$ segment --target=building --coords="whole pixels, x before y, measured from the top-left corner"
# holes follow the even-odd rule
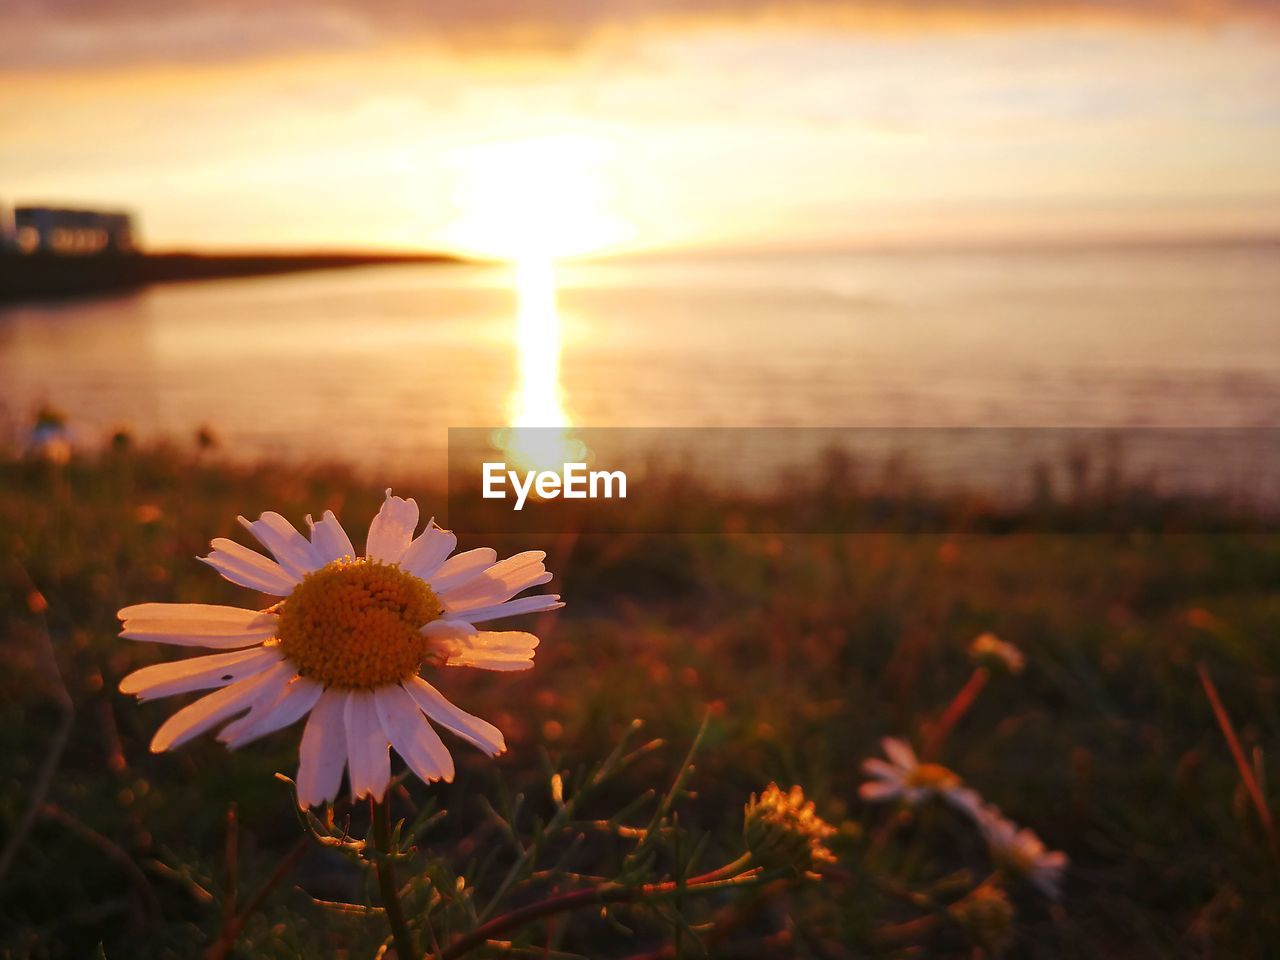
[[[131,215],[125,213],[37,206],[18,206],[9,213],[0,210],[0,247],[6,251],[27,254],[41,253],[68,256],[133,253],[136,249]]]

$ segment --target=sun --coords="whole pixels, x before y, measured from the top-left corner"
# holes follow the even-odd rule
[[[451,195],[452,219],[445,229],[444,240],[462,253],[522,262],[545,261],[597,253],[617,246],[633,236],[633,226],[615,208],[617,190],[614,175],[620,153],[616,144],[604,136],[581,133],[553,133],[472,142],[455,149],[448,163],[454,174]]]
[[[455,215],[446,232],[446,241],[463,253],[512,261],[516,299],[515,334],[517,376],[509,403],[508,425],[494,434],[494,445],[505,453],[508,462],[523,469],[554,469],[587,456],[586,448],[572,436],[572,419],[566,408],[560,373],[561,333],[557,302],[556,261],[612,249],[633,236],[633,226],[615,210],[618,152],[615,144],[606,138],[580,133],[558,133],[481,141],[458,148],[452,157],[455,179],[451,197]]]

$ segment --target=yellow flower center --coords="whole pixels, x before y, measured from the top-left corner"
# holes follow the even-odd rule
[[[912,787],[927,788],[939,791],[947,790],[959,786],[961,780],[954,772],[942,765],[930,763],[921,763],[914,768],[906,778],[907,785]]]
[[[305,576],[279,609],[278,637],[282,653],[304,675],[328,686],[353,689],[370,688],[398,682],[416,674],[424,661],[432,658],[437,648],[419,629],[442,615],[442,605],[427,583],[395,566],[374,560],[345,557]]]

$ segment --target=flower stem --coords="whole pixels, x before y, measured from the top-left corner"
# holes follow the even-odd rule
[[[768,878],[754,871],[722,879],[726,868],[722,868],[684,882],[670,881],[663,883],[628,886],[612,883],[558,894],[498,916],[458,938],[441,953],[441,960],[455,960],[501,934],[520,929],[540,919],[582,907],[657,899],[676,894],[694,894],[764,882]]]
[[[751,865],[752,857],[751,852],[745,852],[735,860],[709,872],[693,878],[685,882],[687,886],[691,884],[704,884],[733,878],[743,873]]]
[[[390,804],[388,798],[378,802],[371,798],[370,805],[375,845],[378,855],[374,861],[381,897],[399,960],[419,960],[419,955],[411,932],[406,922],[399,897],[390,841]]]
[[[1273,851],[1280,850],[1269,807],[1253,770],[1247,761],[1232,723],[1205,664],[1201,662],[1196,666],[1208,700],[1237,766],[1242,783],[1253,804]]]
[[[305,835],[298,839],[277,865],[269,877],[240,912],[229,923],[225,923],[217,941],[205,953],[204,960],[225,960],[234,947],[235,943],[248,921],[264,904],[271,893],[284,879],[308,848],[310,837]]]
[[[924,759],[931,760],[938,756],[951,731],[969,710],[988,681],[990,674],[986,668],[979,666],[945,709],[927,738],[924,751]]]

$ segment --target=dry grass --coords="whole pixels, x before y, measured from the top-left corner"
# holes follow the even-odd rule
[[[959,833],[942,845],[876,846],[892,815],[859,804],[860,762],[886,733],[917,739],[971,674],[964,647],[986,629],[1020,645],[1030,662],[1021,678],[993,677],[947,741],[943,762],[1073,860],[1061,910],[1019,892],[1016,956],[1260,956],[1279,939],[1277,863],[1195,670],[1207,663],[1265,808],[1265,754],[1279,744],[1280,537],[1258,534],[953,535],[751,536],[729,533],[694,536],[560,537],[549,543],[499,543],[500,552],[543,546],[569,608],[536,624],[544,640],[535,671],[517,676],[449,676],[447,690],[506,730],[511,750],[495,767],[459,747],[460,777],[451,787],[411,787],[416,802],[433,795],[452,812],[435,836],[442,845],[489,844],[474,797],[544,796],[547,773],[604,755],[635,716],[668,743],[607,798],[622,801],[667,778],[707,710],[712,717],[686,817],[731,847],[743,800],[770,780],[803,783],[826,818],[843,826],[844,852],[885,884],[825,884],[787,902],[792,922],[763,910],[765,927],[790,930],[783,956],[908,955],[880,934],[885,922],[911,920],[893,884],[925,890],[957,866],[981,870],[976,842]],[[213,536],[236,536],[235,516],[277,508],[293,521],[330,507],[346,518],[371,517],[382,489],[337,470],[233,467],[158,448],[121,450],[59,466],[13,457],[0,461],[0,592],[6,668],[0,678],[0,822],[5,838],[23,837],[13,866],[0,881],[0,957],[88,957],[102,944],[106,957],[197,956],[216,939],[223,912],[227,806],[239,805],[239,889],[258,890],[299,835],[287,791],[271,774],[291,770],[296,731],[232,756],[210,741],[156,757],[145,746],[168,704],[137,706],[114,691],[122,674],[166,652],[116,639],[115,609],[140,600],[243,602],[244,596],[194,561]],[[313,849],[246,926],[243,956],[372,955],[379,925],[316,902],[359,899],[359,879],[345,862]],[[60,682],[75,706],[70,735],[32,823],[22,823],[66,712]],[[594,956],[625,955],[618,932],[591,925],[565,945]],[[432,495],[407,482],[396,487],[427,505]],[[930,948],[967,956],[969,949],[942,939]]]

